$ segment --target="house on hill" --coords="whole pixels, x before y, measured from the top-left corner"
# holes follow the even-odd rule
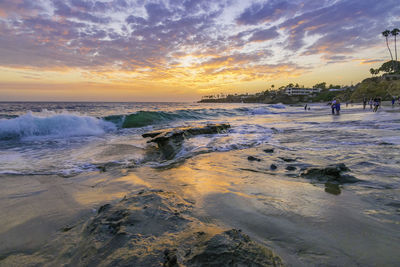
[[[314,94],[319,93],[320,93],[322,89],[320,88],[307,88],[291,87],[287,87],[285,90],[285,94],[289,95],[290,96],[301,96],[301,95],[305,96]]]

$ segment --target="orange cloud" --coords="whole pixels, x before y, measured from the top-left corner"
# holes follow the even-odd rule
[[[363,65],[368,65],[378,63],[386,61],[382,59],[358,59],[354,61],[360,61],[360,64]]]

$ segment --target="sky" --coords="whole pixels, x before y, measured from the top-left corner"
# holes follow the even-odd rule
[[[297,83],[311,86],[319,82],[346,85],[355,84],[370,76],[369,69],[375,68],[390,59],[382,33],[385,29],[400,28],[400,6],[397,0],[318,0],[256,0],[250,1],[234,0],[26,0],[0,0],[0,101],[195,101],[206,95],[259,92],[291,83]],[[390,43],[394,54],[394,43],[391,38]]]

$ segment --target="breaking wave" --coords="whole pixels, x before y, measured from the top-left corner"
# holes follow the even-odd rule
[[[159,124],[165,122],[169,122],[177,120],[188,119],[195,120],[204,118],[200,112],[192,112],[188,110],[183,110],[174,112],[152,111],[139,111],[135,113],[127,115],[113,115],[102,118],[106,121],[112,122],[121,128],[135,128],[142,127],[150,125]]]
[[[228,109],[214,108],[216,109],[192,109],[178,110],[169,112],[165,111],[138,111],[132,114],[120,115],[112,115],[98,118],[94,117],[64,112],[65,113],[58,113],[46,110],[36,113],[29,112],[24,115],[0,119],[0,140],[6,140],[20,138],[40,136],[64,137],[101,135],[107,132],[123,128],[137,128],[177,121],[210,119],[220,117],[247,116],[270,114],[275,114],[275,112],[271,111],[268,106],[256,106],[251,108],[247,107]],[[283,104],[282,106],[271,106],[271,108],[284,108]]]
[[[42,136],[67,137],[76,136],[100,135],[110,130],[114,130],[116,126],[109,122],[94,117],[77,115],[65,113],[58,114],[53,112],[44,111],[34,115],[31,111],[26,114],[12,119],[0,119],[0,139],[4,140],[7,139],[11,139],[27,137]]]

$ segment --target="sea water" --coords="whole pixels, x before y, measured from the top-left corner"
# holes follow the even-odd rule
[[[201,152],[226,151],[255,147],[265,144],[274,144],[288,150],[301,150],[303,154],[317,154],[320,160],[346,163],[356,170],[360,169],[365,174],[373,174],[377,176],[374,182],[379,181],[381,186],[399,186],[400,140],[400,115],[399,108],[384,107],[377,114],[356,105],[344,108],[340,116],[331,116],[329,106],[322,104],[311,105],[311,110],[305,111],[302,106],[291,106],[279,104],[212,104],[190,103],[120,103],[14,102],[2,102],[0,106],[0,174],[21,174],[25,175],[48,174],[74,175],[84,172],[96,170],[99,165],[109,163],[139,166],[143,164],[154,166],[158,164],[169,164],[182,158],[189,158]],[[168,128],[205,125],[210,123],[229,123],[232,127],[227,133],[221,134],[199,136],[185,140],[183,148],[172,161],[164,162],[159,158],[151,159],[144,157],[150,144],[141,135],[146,132]]]
[[[180,157],[190,157],[198,151],[211,151],[235,149],[254,146],[268,140],[271,133],[270,127],[262,124],[254,124],[247,118],[255,116],[264,116],[282,111],[282,106],[265,106],[232,104],[224,105],[207,105],[191,103],[14,103],[0,103],[0,174],[22,174],[26,175],[43,174],[57,174],[72,175],[96,169],[101,164],[113,163],[122,165],[127,164],[133,164],[138,165],[146,163],[156,165],[161,163],[156,160],[144,163],[144,155],[147,144],[141,134],[153,130],[185,126],[204,125],[209,123],[226,122],[236,124],[228,134],[194,138],[185,143],[184,149],[179,153]]]

